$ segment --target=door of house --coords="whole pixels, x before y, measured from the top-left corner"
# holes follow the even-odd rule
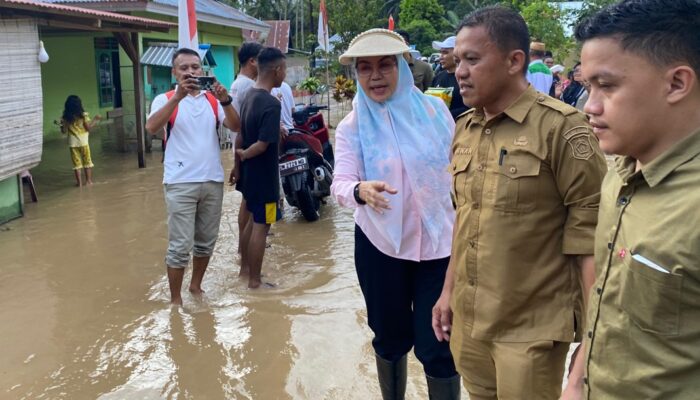
[[[170,68],[154,66],[151,73],[152,81],[151,85],[152,89],[152,99],[159,94],[161,94],[171,90],[172,86],[172,73]]]
[[[122,107],[122,92],[120,75],[119,48],[115,38],[95,38],[95,51],[97,70],[98,98],[100,108],[118,108]]]

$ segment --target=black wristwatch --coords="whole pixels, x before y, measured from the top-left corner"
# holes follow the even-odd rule
[[[360,187],[359,189],[360,183],[359,183],[355,185],[353,193],[355,201],[360,205],[365,205],[366,203],[365,201],[360,198]]]
[[[229,95],[227,100],[222,102],[220,102],[221,106],[225,106],[224,107],[229,105],[232,104],[232,97]]]

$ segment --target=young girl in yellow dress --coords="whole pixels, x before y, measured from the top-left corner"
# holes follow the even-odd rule
[[[88,139],[90,130],[101,120],[101,115],[96,115],[92,121],[87,112],[84,111],[81,100],[77,95],[70,95],[66,100],[61,122],[61,132],[68,135],[70,151],[77,186],[82,186],[82,171],[84,168],[85,174],[85,180],[87,185],[92,185],[92,170],[93,166]]]

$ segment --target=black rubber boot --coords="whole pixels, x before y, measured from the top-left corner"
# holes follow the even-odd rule
[[[456,375],[450,378],[434,378],[426,375],[429,395],[429,400],[459,400],[461,387],[460,380],[460,376]]]
[[[400,360],[393,362],[384,359],[377,355],[375,355],[379,382],[383,400],[404,400],[407,380],[407,357],[404,355]]]

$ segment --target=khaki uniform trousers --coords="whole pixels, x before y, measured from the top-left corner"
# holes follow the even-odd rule
[[[563,377],[566,359],[570,345],[569,343],[553,341],[541,341],[517,343],[475,340],[465,334],[464,329],[454,329],[460,322],[455,318],[450,344],[456,367],[469,394],[470,400],[557,400],[561,394]]]

